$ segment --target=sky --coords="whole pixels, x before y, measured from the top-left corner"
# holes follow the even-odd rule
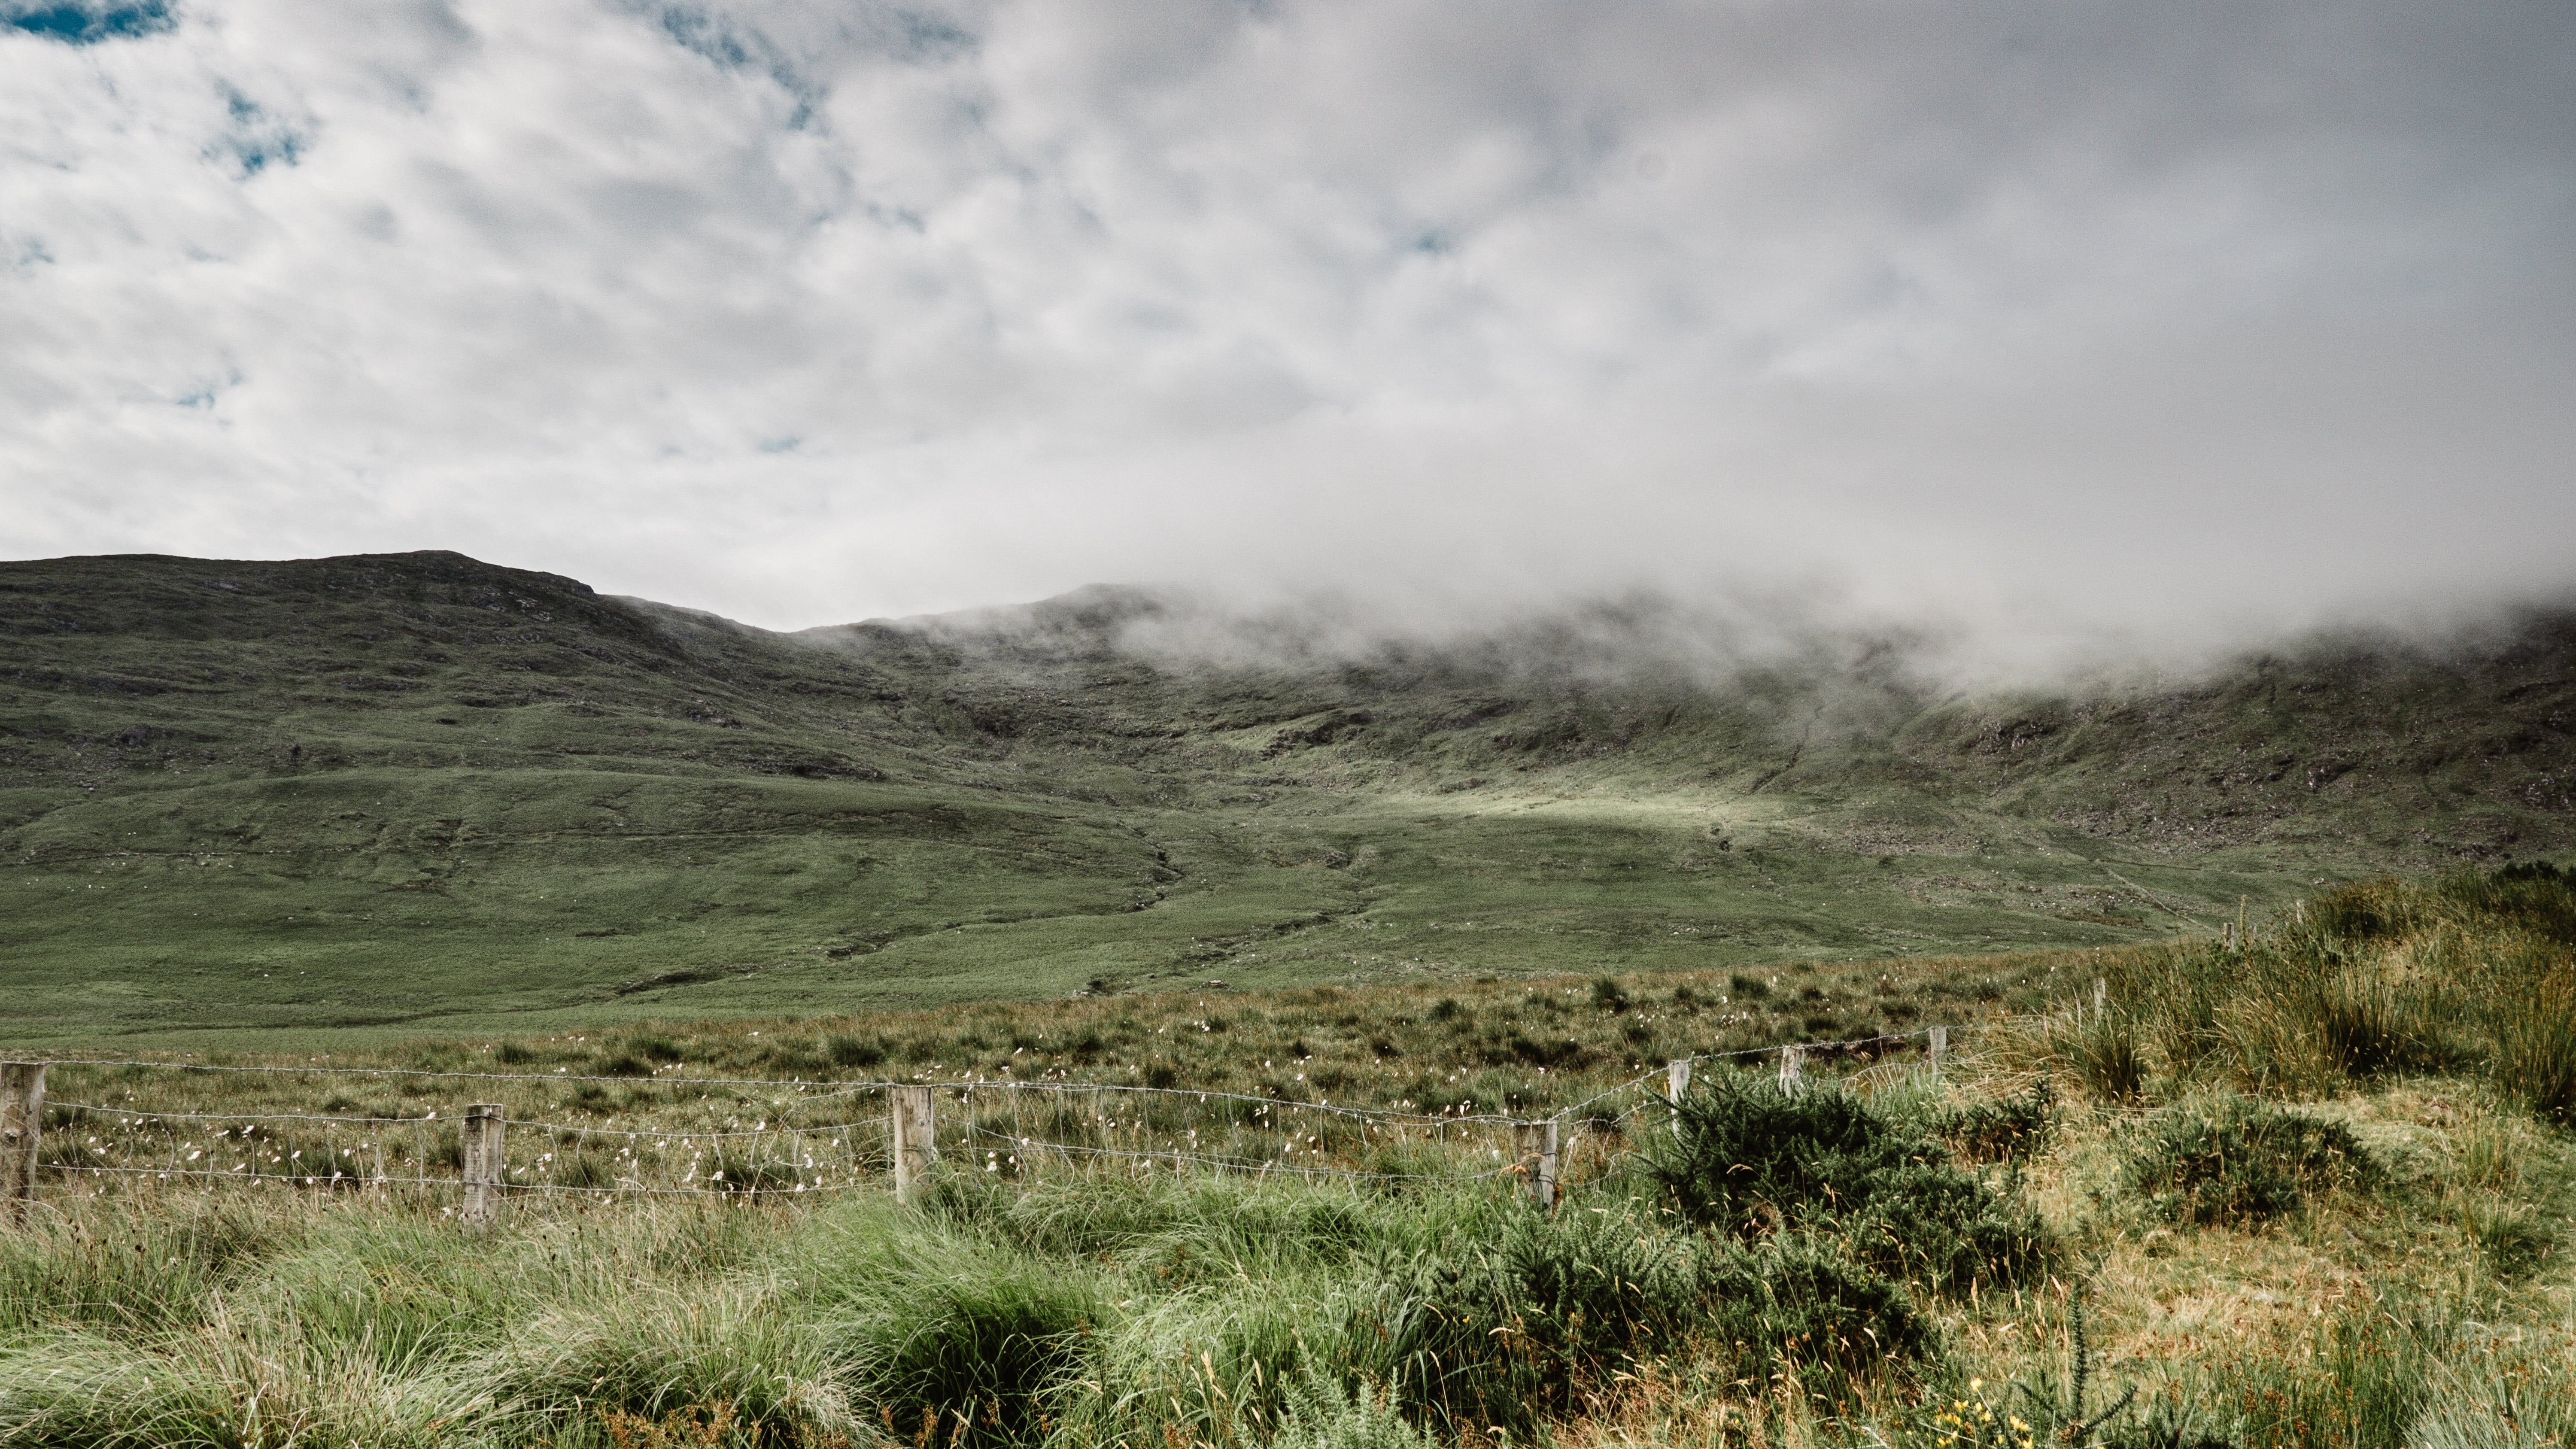
[[[1696,4],[1083,0],[905,5],[608,0],[0,0],[0,557],[139,551],[256,558],[441,547],[782,628],[1035,599],[1096,582],[1180,588],[1254,610],[1312,599],[1399,630],[1530,615],[1588,598],[1785,599],[1819,614],[1963,630],[2005,655],[2207,648],[2338,622],[2446,618],[2576,590],[2576,15],[2564,1],[1703,0]]]

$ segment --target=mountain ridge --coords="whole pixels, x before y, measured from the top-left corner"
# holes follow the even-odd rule
[[[2216,919],[2326,876],[2545,854],[2576,844],[2576,614],[2531,612],[2482,645],[2449,652],[2347,639],[2280,649],[2167,688],[1969,695],[1928,686],[1884,640],[1830,638],[1722,673],[1591,668],[1581,651],[1617,642],[1600,618],[1568,622],[1554,651],[1514,655],[1508,641],[1201,663],[1134,646],[1121,631],[1171,604],[1143,590],[1095,589],[1015,609],[777,633],[539,573],[429,552],[266,563],[135,556],[0,563],[0,952],[39,1033],[336,1030],[436,1019],[577,1022],[605,1013],[799,1011],[1131,988],[1196,972],[1289,983],[1378,972],[1540,969],[2111,943]]]

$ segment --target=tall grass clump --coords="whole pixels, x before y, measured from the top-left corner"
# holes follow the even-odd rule
[[[143,1340],[86,1331],[39,1338],[0,1351],[0,1443],[150,1449],[160,1446],[250,1446],[353,1443],[394,1449],[472,1441],[490,1416],[489,1398],[458,1376],[387,1372],[362,1353],[333,1349],[300,1337],[291,1324],[218,1315],[188,1330]]]
[[[65,1217],[41,1210],[13,1229],[0,1230],[0,1345],[52,1330],[86,1330],[134,1338],[200,1323],[216,1290],[243,1265],[264,1260],[298,1239],[310,1226],[311,1214],[257,1201],[185,1198],[149,1210]]]
[[[907,1258],[879,1257],[877,1273],[851,1283],[843,1313],[829,1328],[836,1355],[882,1428],[904,1439],[927,1435],[944,1446],[986,1446],[1033,1443],[1054,1429],[1053,1405],[1090,1365],[1102,1331],[1113,1315],[1100,1282],[1077,1266],[1028,1260],[1016,1254],[924,1245]]]
[[[2103,1100],[2129,1102],[2158,1090],[2211,1081],[2282,1101],[2328,1097],[2393,1076],[2475,1071],[2546,1120],[2576,1123],[2576,877],[2543,865],[2415,883],[2381,880],[2333,887],[2238,935],[2115,953],[2103,963],[2113,991],[2109,1009],[2055,1018],[2041,1033],[2041,1051]]]
[[[467,1380],[490,1384],[500,1420],[531,1420],[551,1433],[618,1413],[650,1424],[719,1414],[728,1422],[730,1443],[745,1446],[785,1446],[846,1439],[861,1428],[838,1381],[828,1339],[800,1316],[780,1311],[770,1284],[739,1280],[711,1285],[654,1285],[610,1300],[581,1303],[538,1314],[518,1327],[498,1349],[471,1360]]]

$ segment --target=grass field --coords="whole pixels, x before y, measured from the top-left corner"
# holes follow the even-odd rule
[[[512,1117],[705,1130],[853,1080],[1163,1082],[1294,1102],[1546,1112],[1680,1052],[1970,1017],[1941,1081],[1911,1053],[1818,1063],[1804,1093],[1710,1061],[1681,1108],[1585,1126],[1566,1204],[1541,1214],[1508,1176],[1322,1180],[1271,1171],[951,1165],[910,1208],[871,1188],[642,1198],[520,1194],[491,1234],[461,1232],[432,1195],[144,1183],[78,1197],[95,1179],[48,1177],[28,1232],[0,1237],[0,1442],[63,1444],[1333,1444],[2021,1444],[2114,1410],[2084,1441],[2123,1445],[2568,1445],[2576,1401],[2576,883],[2545,868],[2323,890],[2215,940],[1875,966],[1139,995],[795,1022],[777,1019],[354,1048],[255,1076],[59,1066],[62,1090],[225,1114],[423,1110],[448,1099],[329,1068],[512,1071]],[[1384,1169],[1392,1149],[1353,1132],[1323,1162]],[[106,1119],[59,1105],[50,1133],[89,1136]],[[1401,1159],[1423,1171],[1445,1150],[1414,1143]]]
[[[1300,800],[1284,792],[1275,814],[1047,811],[869,783],[765,782],[729,788],[717,819],[703,796],[646,776],[488,773],[458,777],[436,808],[462,812],[451,842],[384,842],[378,821],[419,812],[402,777],[357,770],[228,790],[220,807],[134,795],[87,812],[118,848],[86,857],[64,852],[4,872],[13,999],[8,1039],[32,1046],[138,1034],[166,1043],[254,1045],[279,1028],[315,1044],[445,1032],[591,1027],[663,1017],[760,1017],[989,999],[1049,999],[1222,980],[1244,988],[1591,971],[1649,971],[2122,942],[2232,915],[2242,896],[2267,905],[2292,888],[2278,865],[2249,854],[2181,862],[2098,858],[2032,841],[2019,852],[1888,860],[1837,849],[1789,810],[1749,811],[1715,799],[1512,796]],[[270,813],[343,824],[347,842],[241,848],[222,832],[252,830]]]
[[[2262,911],[2328,880],[2576,845],[2569,720],[2576,718],[2576,627],[2542,615],[2446,655],[2386,642],[2328,641],[2192,679],[2047,697],[1960,696],[1861,640],[1696,673],[1654,653],[1655,623],[1614,613],[1442,650],[1226,663],[1157,656],[1128,641],[1167,606],[1140,597],[1088,594],[997,617],[772,634],[451,555],[415,554],[281,563],[79,558],[0,567],[0,1043],[330,1047],[444,1034],[598,1030],[651,1019],[748,1019],[1175,988],[1216,978],[1242,989],[1551,974],[1633,974],[2136,943]]]

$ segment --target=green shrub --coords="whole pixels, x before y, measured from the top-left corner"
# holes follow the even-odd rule
[[[1651,1148],[1644,1166],[1685,1216],[1697,1223],[1750,1238],[1821,1210],[1858,1206],[1870,1197],[1874,1175],[1902,1164],[1922,1145],[1849,1093],[1824,1085],[1792,1093],[1761,1075],[1719,1072],[1702,1077],[1675,1106],[1680,1126],[1671,1146]]]
[[[823,1053],[834,1066],[851,1069],[869,1069],[881,1065],[887,1058],[888,1052],[880,1040],[846,1035],[831,1035],[823,1041]]]
[[[1678,1104],[1679,1133],[1668,1141],[1649,1137],[1641,1153],[1642,1169],[1687,1220],[1750,1240],[1792,1229],[1841,1237],[1858,1262],[1943,1291],[1981,1280],[2014,1281],[2046,1264],[2054,1242],[2033,1210],[1954,1162],[1939,1133],[1950,1120],[1879,1113],[1851,1094],[1826,1085],[1789,1093],[1766,1077],[1721,1073],[1710,1075]]]
[[[1712,1279],[1714,1335],[1738,1347],[1740,1371],[1758,1379],[1792,1368],[1815,1390],[1862,1378],[1893,1362],[1932,1360],[1941,1348],[1936,1328],[1916,1307],[1903,1286],[1840,1254],[1829,1240],[1801,1235],[1775,1238],[1727,1263]]]
[[[1364,1383],[1355,1391],[1308,1366],[1285,1386],[1283,1423],[1270,1442],[1271,1449],[1434,1449],[1434,1440],[1397,1410],[1390,1391]]]
[[[1285,1419],[1270,1443],[1270,1449],[1432,1449],[1432,1437],[1397,1411],[1392,1393],[1366,1384],[1354,1391],[1311,1371],[1287,1385]]]
[[[1933,1132],[1959,1159],[1980,1163],[2027,1161],[2043,1150],[2056,1122],[2054,1089],[2046,1077],[2012,1097],[1974,1103],[1934,1115],[1929,1123]]]
[[[680,1045],[667,1036],[656,1034],[638,1034],[625,1039],[621,1048],[652,1062],[667,1064],[683,1061],[684,1053]]]
[[[2162,1116],[2123,1164],[2123,1186],[2144,1197],[2160,1215],[2198,1225],[2253,1223],[2295,1210],[2316,1192],[2364,1184],[2377,1176],[2375,1164],[2349,1129],[2335,1122],[2240,1097],[2180,1107]]]
[[[1660,1226],[1642,1205],[1505,1218],[1497,1235],[1373,1263],[1374,1301],[1338,1339],[1359,1349],[1341,1369],[1387,1386],[1401,1404],[1417,1405],[1448,1425],[1521,1433],[1579,1410],[1582,1398],[1649,1361],[1703,1344],[1733,1357],[1739,1375],[1758,1379],[1787,1370],[1828,1391],[1894,1363],[1931,1358],[1939,1352],[1938,1334],[1901,1285],[1851,1258],[1836,1241],[1800,1233],[1779,1236],[1752,1247]]]

